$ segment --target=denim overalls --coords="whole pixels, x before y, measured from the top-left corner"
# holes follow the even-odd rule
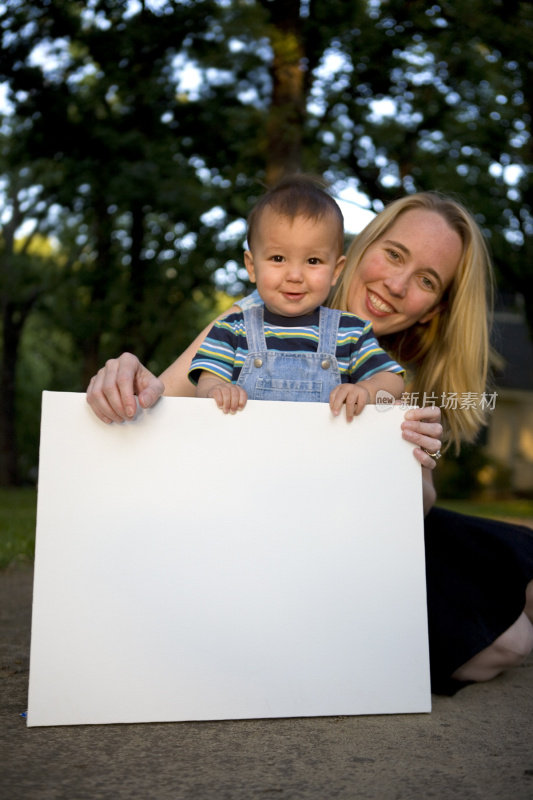
[[[243,311],[248,347],[248,354],[236,384],[245,388],[249,399],[261,400],[312,402],[328,402],[332,389],[341,382],[340,374],[336,356],[337,335],[341,311],[320,306],[318,348],[316,353],[277,352],[267,350],[263,322],[264,305],[251,307]]]

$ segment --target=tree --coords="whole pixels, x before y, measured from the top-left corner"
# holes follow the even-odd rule
[[[123,343],[147,357],[155,345],[159,332],[154,330],[147,342],[137,335],[139,323],[146,315],[144,297],[150,295],[150,278],[163,247],[180,253],[180,242],[201,214],[210,208],[194,168],[177,152],[175,126],[179,111],[174,84],[168,79],[172,58],[195,22],[201,30],[201,17],[191,18],[191,9],[180,4],[167,6],[173,13],[161,15],[142,10],[139,14],[127,15],[129,3],[101,2],[85,8],[83,3],[23,4],[13,16],[13,31],[33,23],[31,36],[14,39],[13,53],[3,53],[10,69],[13,91],[19,94],[17,112],[33,122],[11,156],[16,164],[22,157],[47,162],[50,166],[44,187],[47,197],[73,213],[83,229],[78,238],[84,242],[78,273],[79,282],[89,303],[79,339],[86,378],[96,370],[103,355],[102,339],[108,319],[115,318]],[[52,72],[29,65],[31,54],[49,37],[63,52],[57,55]],[[170,213],[174,216],[156,242],[152,233],[159,225],[153,218]],[[208,282],[199,269],[184,284],[183,291]],[[16,50],[25,44],[22,66]]]
[[[344,30],[339,46],[344,55],[343,69],[344,81],[337,93],[328,93],[326,115],[330,117],[330,141],[324,154],[327,162],[338,155],[337,171],[344,175],[351,169],[370,198],[383,202],[405,191],[436,189],[456,195],[474,212],[491,245],[497,269],[498,285],[504,289],[521,292],[526,297],[529,322],[533,326],[533,307],[527,285],[531,278],[531,238],[533,230],[531,184],[532,145],[530,132],[532,75],[533,7],[529,2],[474,1],[467,3],[440,2],[429,5],[421,0],[385,0],[368,8],[374,23],[373,31]],[[376,114],[376,101],[380,102],[381,114]],[[383,40],[390,44],[384,51]]]
[[[17,413],[16,396],[16,375],[22,335],[27,320],[46,293],[51,291],[57,279],[59,266],[57,257],[46,238],[47,228],[46,212],[48,207],[42,201],[28,169],[22,173],[4,172],[5,207],[3,217],[7,216],[0,239],[0,306],[2,314],[2,357],[0,365],[0,395],[2,399],[0,415],[0,485],[18,483],[18,454],[16,430]],[[24,238],[16,240],[15,234],[25,220],[31,221],[31,226]]]
[[[128,3],[96,3],[90,9],[82,3],[15,3],[3,10],[4,44],[0,58],[2,74],[9,82],[14,112],[7,120],[11,130],[3,137],[5,173],[10,175],[11,215],[5,225],[2,280],[3,328],[2,378],[5,389],[2,422],[5,462],[1,477],[3,483],[16,481],[15,416],[15,372],[24,325],[38,300],[55,324],[72,332],[81,359],[80,389],[105,358],[126,347],[139,353],[144,360],[153,357],[173,314],[181,307],[185,328],[198,326],[198,299],[213,292],[210,270],[199,265],[188,271],[191,231],[197,229],[198,217],[213,205],[197,169],[180,152],[175,130],[181,109],[188,118],[187,104],[176,98],[175,81],[170,79],[173,57],[195,24],[199,31],[206,25],[186,7],[172,8],[172,18],[145,11],[128,17]],[[32,183],[40,204],[37,215],[41,220],[55,208],[55,234],[59,237],[69,265],[51,292],[40,261],[27,257],[27,241],[17,253],[15,236],[21,222],[20,190],[29,191]],[[33,63],[40,48],[49,47],[49,57],[40,64]],[[203,3],[203,13],[214,5]],[[168,337],[176,344],[180,336]],[[189,332],[179,334],[184,342]]]
[[[199,0],[195,3],[164,0],[15,0],[0,9],[0,80],[5,81],[13,111],[13,130],[6,135],[5,164],[11,175],[30,176],[55,228],[66,265],[53,292],[38,307],[55,329],[68,331],[81,365],[78,388],[82,388],[104,359],[124,349],[134,350],[157,371],[188,343],[213,304],[216,284],[235,292],[244,287],[240,267],[244,217],[264,187],[286,172],[302,170],[323,174],[338,187],[350,183],[362,190],[375,210],[400,193],[431,188],[457,194],[479,219],[491,242],[502,286],[523,292],[531,271],[532,197],[527,178],[531,167],[531,4],[514,0],[458,4],[442,0],[430,5],[420,0]],[[197,87],[187,87],[181,79],[190,69],[196,70]]]

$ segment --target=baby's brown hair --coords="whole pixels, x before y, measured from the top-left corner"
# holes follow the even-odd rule
[[[343,254],[344,246],[344,223],[342,213],[337,203],[326,191],[326,184],[318,178],[309,175],[295,174],[285,178],[264,194],[257,202],[250,213],[247,222],[247,235],[248,247],[252,249],[252,241],[262,213],[267,207],[291,220],[298,216],[313,220],[318,220],[330,215],[337,227],[339,255]]]

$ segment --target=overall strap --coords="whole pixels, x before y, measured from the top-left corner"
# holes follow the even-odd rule
[[[317,353],[326,353],[335,357],[337,345],[338,330],[342,312],[337,309],[331,309],[321,305],[319,315],[319,340]]]
[[[245,327],[249,353],[254,353],[263,352],[267,350],[266,342],[264,334],[264,306],[260,305],[247,308],[243,311],[244,323]]]

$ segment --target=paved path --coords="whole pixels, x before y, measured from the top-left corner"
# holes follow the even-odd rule
[[[0,572],[1,675],[0,726],[0,794],[7,800],[174,800],[328,800],[335,798],[342,800],[533,800],[533,657],[520,668],[488,684],[467,687],[452,698],[434,697],[432,714],[364,717],[341,717],[223,722],[27,728],[20,714],[26,709],[29,653],[32,580],[31,568],[16,568]]]

